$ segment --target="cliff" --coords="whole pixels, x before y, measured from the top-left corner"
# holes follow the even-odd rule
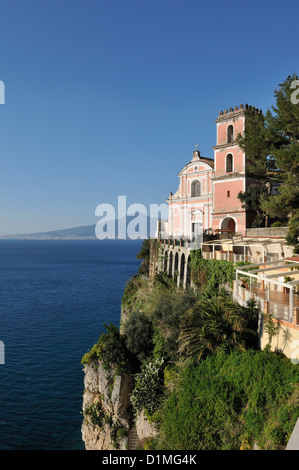
[[[259,310],[254,301],[243,307],[233,302],[230,290],[234,268],[233,263],[203,259],[199,253],[195,253],[192,260],[194,284],[193,288],[179,289],[173,279],[163,273],[148,277],[140,272],[128,282],[122,298],[120,329],[113,325],[105,325],[107,332],[102,334],[96,344],[82,359],[84,366],[84,387],[82,436],[87,450],[141,449],[152,450],[227,450],[250,449],[281,450],[285,448],[298,416],[298,365],[294,364],[279,351],[261,350],[258,341]]]
[[[86,450],[109,450],[118,449],[123,450],[128,448],[128,433],[130,426],[129,399],[129,395],[132,388],[132,376],[128,374],[116,375],[114,369],[105,370],[103,366],[100,362],[96,362],[84,366],[84,385],[83,406],[82,404],[84,418],[82,426],[82,438],[85,444]]]
[[[131,412],[130,401],[130,396],[134,382],[132,374],[124,374],[118,375],[117,370],[112,367],[106,370],[100,361],[96,361],[92,364],[85,365],[84,370],[84,378],[83,413],[84,417],[81,431],[86,450],[126,450],[130,449],[143,448],[145,440],[157,436],[157,431],[156,427],[148,422],[143,412],[141,412],[134,418]]]

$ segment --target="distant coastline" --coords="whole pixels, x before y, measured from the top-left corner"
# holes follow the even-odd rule
[[[8,235],[4,235],[0,236],[0,239],[31,239],[38,240],[36,239],[44,240],[58,239],[57,240],[67,239],[71,240],[76,239],[96,239],[95,230],[95,224],[91,225],[72,228],[55,230],[53,231],[32,233],[26,234]]]
[[[16,235],[12,236],[0,236],[0,240],[52,240],[97,240],[96,236],[92,237],[79,237],[73,236],[65,237],[61,236],[59,237],[49,236],[43,235],[45,236],[29,235]]]
[[[82,226],[71,228],[54,230],[54,231],[31,233],[24,234],[4,235],[0,235],[0,240],[66,240],[98,240],[95,232],[96,224],[91,225]],[[129,240],[130,238],[123,234],[118,232],[118,220],[116,220],[115,223],[116,228],[115,233],[116,235],[107,233],[107,239],[114,239]],[[130,219],[128,217],[128,222]]]

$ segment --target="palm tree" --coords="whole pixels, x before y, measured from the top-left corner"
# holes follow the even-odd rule
[[[194,359],[198,361],[205,355],[210,352],[221,351],[227,351],[233,348],[244,350],[244,342],[242,339],[242,333],[245,329],[246,323],[244,316],[244,311],[227,296],[221,296],[210,299],[202,299],[182,317],[178,341],[180,346],[178,350],[184,360],[189,360]]]

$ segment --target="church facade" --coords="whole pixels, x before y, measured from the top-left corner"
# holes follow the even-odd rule
[[[180,180],[178,189],[173,195],[171,192],[167,202],[169,207],[168,220],[160,225],[160,231],[162,238],[168,238],[194,240],[202,241],[204,231],[225,233],[229,236],[236,234],[244,236],[246,229],[250,224],[251,214],[246,212],[238,196],[240,191],[244,192],[254,180],[246,171],[246,155],[236,142],[238,134],[244,135],[245,127],[245,111],[248,106],[240,105],[220,113],[216,121],[216,144],[214,148],[214,159],[202,157],[199,151],[195,150],[192,158],[178,174]]]

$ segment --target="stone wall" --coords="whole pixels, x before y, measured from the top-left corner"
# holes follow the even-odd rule
[[[288,231],[288,227],[272,227],[266,228],[260,227],[262,228],[247,228],[246,231],[246,237],[257,237],[257,238],[262,237],[277,238],[275,237],[281,238],[285,238]]]

